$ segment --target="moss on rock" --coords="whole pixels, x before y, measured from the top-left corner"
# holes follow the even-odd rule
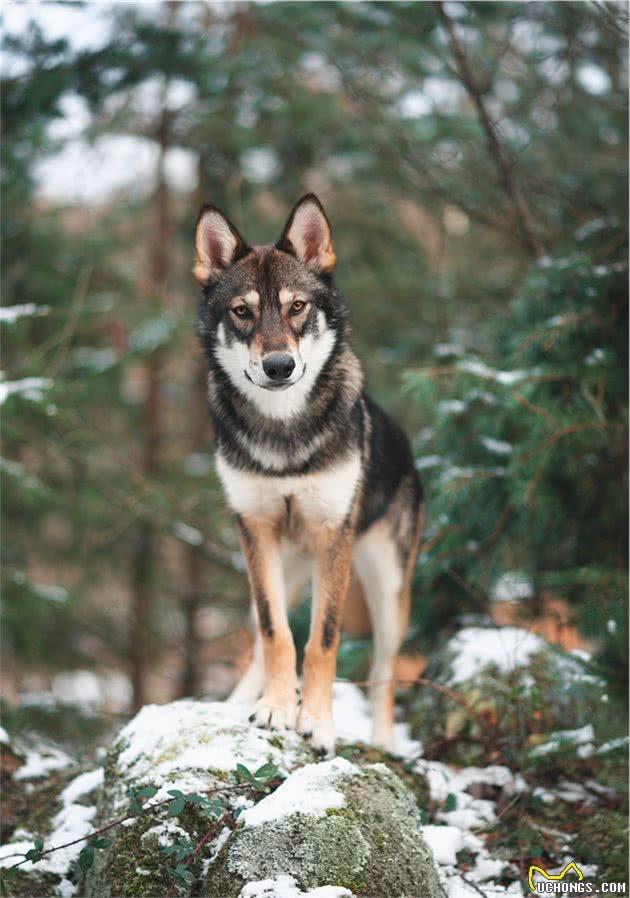
[[[244,884],[250,881],[291,875],[304,890],[331,884],[348,888],[356,895],[368,895],[373,898],[435,898],[441,894],[433,858],[421,835],[418,809],[414,796],[384,764],[367,766],[336,782],[336,788],[344,795],[345,803],[340,807],[331,807],[323,818],[298,812],[266,823],[239,828],[231,837],[209,868],[205,894],[210,898],[237,898]]]

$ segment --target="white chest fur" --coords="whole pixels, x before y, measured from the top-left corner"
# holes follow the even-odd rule
[[[286,498],[292,497],[305,520],[309,522],[336,525],[341,524],[350,511],[361,473],[361,456],[357,451],[337,464],[319,472],[296,476],[268,476],[241,471],[229,465],[219,452],[216,457],[216,466],[229,503],[233,510],[240,514],[256,517],[272,516],[281,511]]]

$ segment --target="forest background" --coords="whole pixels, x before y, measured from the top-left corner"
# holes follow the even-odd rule
[[[427,493],[428,528],[415,579],[413,620],[405,650],[419,673],[425,655],[465,622],[520,623],[568,649],[588,651],[590,668],[608,684],[599,722],[603,735],[627,732],[627,7],[610,3],[179,3],[4,4],[2,187],[3,548],[2,689],[6,722],[16,731],[36,724],[57,737],[78,740],[147,703],[191,695],[224,697],[247,659],[247,592],[235,531],[215,476],[204,392],[204,367],[194,329],[198,291],[191,274],[196,209],[207,200],[224,209],[250,241],[265,242],[278,235],[292,203],[307,190],[319,194],[332,223],[339,286],[351,309],[354,338],[371,394],[405,425]],[[360,679],[368,668],[369,642],[355,637],[341,644],[339,675]],[[307,614],[302,608],[292,621],[298,645],[304,643]]]

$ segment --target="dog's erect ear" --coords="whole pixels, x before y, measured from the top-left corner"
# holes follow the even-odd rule
[[[250,251],[237,230],[218,208],[206,204],[200,211],[197,219],[195,235],[195,264],[193,270],[196,278],[202,286],[215,283],[222,275],[224,271]]]
[[[315,272],[320,273],[331,274],[335,264],[335,255],[332,244],[330,226],[322,205],[314,194],[306,194],[294,207],[285,226],[282,236],[276,245],[278,249],[293,254]]]

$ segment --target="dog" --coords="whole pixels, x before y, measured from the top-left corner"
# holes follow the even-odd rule
[[[251,721],[271,729],[295,729],[309,739],[318,754],[334,751],[335,735],[332,711],[332,688],[345,599],[351,582],[364,596],[375,641],[370,690],[373,744],[393,749],[393,682],[395,657],[408,626],[412,574],[422,530],[423,496],[408,439],[396,423],[363,392],[362,368],[351,347],[347,308],[333,282],[335,258],[329,221],[318,198],[310,193],[296,203],[276,244],[250,247],[221,210],[209,204],[201,208],[196,224],[194,273],[203,290],[199,313],[199,332],[208,362],[208,398],[216,445],[216,466],[229,505],[234,511],[249,578],[256,631],[253,661],[229,699],[241,702],[257,702]],[[294,645],[286,614],[312,575],[313,587],[310,633],[305,652],[300,701]]]

